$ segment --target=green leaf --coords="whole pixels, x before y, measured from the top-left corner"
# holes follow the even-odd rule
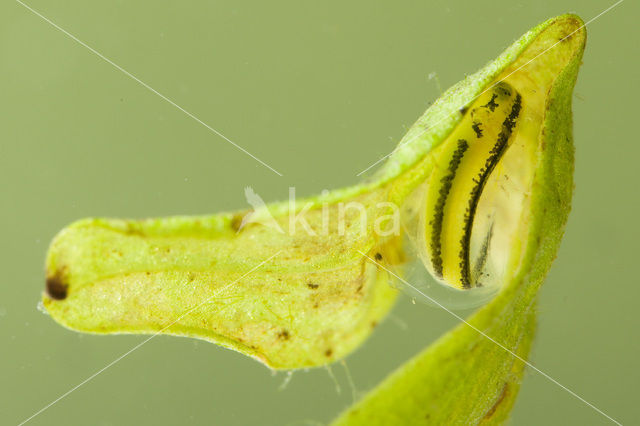
[[[535,148],[533,179],[522,218],[520,254],[512,257],[503,278],[503,288],[495,299],[468,319],[468,324],[462,323],[398,369],[336,420],[335,425],[418,424],[502,424],[506,419],[516,398],[533,337],[536,318],[536,296],[559,246],[569,211],[573,184],[573,158],[571,96],[585,44],[586,35],[582,21],[574,15],[564,15],[546,21],[526,34],[495,61],[445,94],[443,103],[435,108],[448,112],[453,110],[460,104],[446,98],[458,96],[462,99],[473,97],[494,81],[502,79],[518,87],[525,101],[535,93],[517,84],[530,81],[543,101],[528,103],[537,105],[541,126],[530,142]],[[402,159],[386,167],[386,176],[392,176],[399,164],[411,163],[412,154],[408,149],[396,155]],[[429,125],[432,116],[428,112],[413,129]],[[427,141],[420,147],[410,147],[415,151],[432,149],[433,143]]]
[[[490,178],[477,208],[484,214],[494,204],[526,217],[526,221],[503,221],[495,230],[506,240],[486,254],[489,261],[506,261],[519,265],[510,276],[492,281],[510,283],[483,312],[495,321],[491,307],[505,298],[519,308],[515,294],[534,299],[536,280],[541,281],[559,240],[571,193],[570,95],[585,36],[581,31],[529,64],[525,62],[554,41],[558,41],[580,22],[577,17],[563,16],[535,28],[485,68],[447,91],[415,124],[377,175],[358,185],[292,203],[275,203],[253,211],[139,220],[89,218],[65,227],[52,241],[46,260],[47,288],[42,301],[54,320],[73,330],[94,333],[162,333],[204,339],[255,358],[271,368],[303,368],[323,365],[344,357],[362,344],[392,306],[398,292],[389,285],[388,269],[398,267],[406,256],[400,232],[381,232],[384,223],[398,224],[398,213],[411,237],[422,235],[414,201],[439,184],[433,177],[459,132],[470,132],[473,113],[496,91],[490,85],[506,75],[505,83],[522,95],[526,106],[517,133],[516,143],[500,162],[501,176],[522,169],[530,172],[513,181],[528,188],[506,193],[519,202],[507,201]],[[494,129],[497,119],[492,114],[483,124]],[[429,248],[422,248],[421,258],[429,266]],[[477,154],[467,171],[479,165],[483,155]],[[463,202],[450,203],[459,216]],[[487,193],[500,202],[482,201]],[[524,68],[510,75],[505,74],[524,64]],[[523,326],[514,325],[513,333],[519,333]],[[530,92],[538,84],[546,90]],[[507,316],[505,305],[496,311]],[[454,225],[448,235],[457,235]],[[486,223],[476,227],[486,231]]]
[[[399,252],[399,237],[382,238],[375,233],[375,220],[387,209],[384,203],[386,191],[370,190],[356,187],[332,192],[326,196],[298,201],[293,205],[275,204],[255,212],[247,224],[240,226],[248,211],[199,217],[187,216],[143,220],[83,219],[65,228],[52,240],[46,260],[47,277],[43,303],[53,319],[70,329],[92,333],[160,333],[204,339],[250,356],[272,368],[287,369],[324,365],[344,356],[361,344],[392,306],[398,291],[387,284],[386,274],[361,256],[360,252],[377,253],[392,263]],[[355,209],[344,208],[348,202],[366,209],[364,217]],[[322,224],[325,213],[327,217],[328,229]]]

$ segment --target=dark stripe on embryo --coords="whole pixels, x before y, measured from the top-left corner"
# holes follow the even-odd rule
[[[463,139],[459,139],[457,148],[452,157],[448,166],[449,173],[441,179],[440,183],[439,196],[436,203],[434,216],[430,223],[432,230],[430,245],[431,249],[431,262],[435,273],[437,277],[442,278],[443,265],[442,258],[442,253],[441,238],[444,213],[444,208],[452,186],[453,181],[462,158],[468,147],[468,142]]]
[[[463,288],[471,288],[470,265],[470,242],[473,222],[479,200],[485,185],[492,172],[506,150],[510,138],[521,110],[521,95],[517,94],[510,113],[505,119],[495,144],[478,176],[474,181],[476,184],[472,190],[469,199],[469,203],[465,214],[464,223],[465,229],[460,242],[461,248],[459,253],[461,273],[461,284]]]

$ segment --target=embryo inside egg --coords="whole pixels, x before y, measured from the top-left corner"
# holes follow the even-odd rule
[[[473,140],[469,130],[478,127],[472,113],[485,105],[486,97],[478,100],[463,119],[456,130],[432,153],[434,160],[434,173],[408,197],[402,209],[403,225],[416,253],[435,280],[454,289],[494,294],[508,278],[509,265],[518,260],[526,240],[529,218],[529,197],[534,175],[541,118],[527,101],[511,86],[504,83],[503,87],[510,91],[510,97],[497,98],[497,102],[504,102],[502,115],[495,115],[482,122],[483,138]],[[508,144],[483,181],[472,214],[469,207],[474,193],[460,190],[472,187],[480,180],[476,172],[485,170],[493,150],[489,149],[501,135],[509,118],[513,118]],[[456,160],[449,144],[457,143],[459,147],[462,138],[476,144],[486,143],[485,151],[469,148]],[[457,184],[458,180],[466,180],[469,185]],[[438,208],[444,217],[438,220]]]
[[[504,281],[509,262],[521,252],[527,230],[529,197],[533,175],[533,166],[532,155],[536,152],[530,148],[535,145],[527,141],[526,135],[517,128],[513,141],[487,181],[479,201],[472,229],[470,247],[470,258],[472,278],[477,286],[500,287]]]

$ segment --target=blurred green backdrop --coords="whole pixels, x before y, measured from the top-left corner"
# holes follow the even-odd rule
[[[355,174],[392,149],[407,128],[440,93],[431,73],[436,72],[443,90],[480,67],[529,28],[550,16],[573,10],[588,21],[614,2],[607,1],[409,1],[405,2],[217,1],[29,1],[29,5],[283,173],[280,178],[20,5],[9,0],[0,5],[0,130],[0,222],[2,279],[0,285],[0,424],[17,424],[143,340],[142,336],[89,336],[65,330],[35,308],[43,288],[43,260],[49,240],[67,223],[85,216],[137,217],[205,213],[246,207],[242,189],[249,184],[266,200],[285,199],[290,185],[302,196],[356,182]],[[639,234],[637,107],[638,95],[638,3],[628,0],[588,26],[589,40],[574,99],[576,155],[576,192],[565,240],[541,294],[539,329],[531,362],[624,424],[640,421],[637,397],[640,319],[637,313],[640,288],[636,274]],[[274,375],[253,360],[207,343],[159,336],[32,420],[32,425],[213,424],[301,425],[328,421],[353,400],[342,365],[332,367],[341,392],[325,369],[295,373],[287,387],[279,389],[287,374]],[[392,315],[363,347],[346,360],[358,395],[456,323],[446,312],[401,298]],[[513,415],[513,424],[608,424],[605,418],[530,369]]]

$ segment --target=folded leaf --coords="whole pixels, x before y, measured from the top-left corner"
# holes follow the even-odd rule
[[[47,288],[42,301],[54,320],[74,330],[95,333],[162,333],[204,339],[249,355],[272,368],[299,368],[323,365],[347,355],[364,341],[393,305],[397,291],[388,285],[388,270],[402,263],[405,255],[399,226],[400,218],[427,267],[437,265],[436,257],[442,255],[444,283],[466,288],[510,282],[499,297],[499,301],[516,288],[530,288],[514,284],[530,260],[532,232],[542,226],[539,217],[548,216],[539,244],[552,246],[553,229],[561,230],[571,192],[570,93],[585,35],[578,33],[506,79],[503,86],[490,87],[492,83],[565,35],[579,20],[567,15],[535,28],[482,70],[447,91],[412,128],[380,172],[362,184],[292,203],[277,203],[247,211],[206,216],[185,216],[145,220],[83,219],[62,230],[52,242],[46,259]],[[451,178],[453,188],[473,188],[472,196],[452,197],[439,204],[437,193],[446,186],[437,171],[451,159],[458,135],[473,136],[477,137],[461,162],[460,173]],[[497,157],[482,144],[491,139],[506,139],[501,154]],[[563,207],[549,206],[534,219],[528,215],[541,205],[542,194]],[[500,90],[507,90],[509,106],[493,108]],[[462,262],[455,262],[459,251],[446,241],[464,240]],[[512,116],[519,96],[524,103],[517,124]],[[506,176],[511,176],[515,190],[500,191]],[[475,132],[477,121],[485,127],[484,140]],[[506,264],[520,266],[508,274],[499,269]],[[482,172],[482,184],[473,186],[475,172]],[[442,227],[429,220],[430,215],[442,216]],[[472,207],[473,214],[466,214],[465,203]],[[491,163],[490,170],[483,167],[483,160]],[[248,201],[257,197],[248,191]],[[549,169],[557,175],[543,174]]]
[[[502,185],[510,180],[503,177],[520,173],[517,186],[531,180],[524,190],[506,189],[502,198],[496,195],[491,199],[512,210],[519,204],[523,206],[516,220],[517,226],[507,225],[515,237],[491,249],[508,261],[501,276],[502,288],[497,297],[470,318],[403,365],[335,421],[335,425],[438,424],[501,424],[506,420],[519,389],[524,366],[522,360],[527,359],[534,333],[536,296],[558,248],[569,211],[573,184],[573,158],[571,97],[587,36],[582,21],[574,15],[564,15],[549,20],[530,31],[495,62],[449,91],[473,97],[495,81],[505,81],[522,95],[521,123],[515,128],[518,135],[513,146],[518,156],[503,158]],[[422,147],[409,147],[397,154],[409,162],[410,150],[432,149],[433,143],[426,142]],[[450,100],[437,108],[445,113],[455,110],[458,104]],[[428,126],[431,118],[423,118],[409,133],[417,133],[420,126]],[[393,161],[387,170],[396,170],[397,164]]]

